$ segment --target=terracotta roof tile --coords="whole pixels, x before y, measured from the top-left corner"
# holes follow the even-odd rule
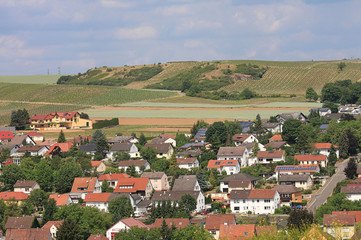
[[[79,178],[75,178],[73,184],[71,191],[72,192],[85,192],[89,193],[93,192],[97,181],[97,178],[93,177],[77,177]]]
[[[205,229],[210,230],[219,230],[221,225],[225,225],[226,224],[228,225],[235,224],[235,215],[233,214],[213,214],[211,215],[207,215],[205,227]]]
[[[14,133],[10,131],[0,131],[0,139],[10,139],[14,138]]]
[[[98,180],[99,181],[107,180],[108,181],[113,180],[117,180],[121,178],[129,178],[131,177],[127,174],[123,173],[111,173],[107,174],[104,174],[99,177]]]
[[[31,228],[32,223],[34,219],[34,217],[30,216],[24,216],[22,217],[8,217],[8,218],[4,227],[6,229],[24,229]]]
[[[45,136],[42,134],[38,132],[32,131],[30,132],[28,132],[25,134],[31,137],[36,136]]]
[[[32,152],[37,152],[41,150],[43,147],[44,149],[44,146],[38,145],[24,145],[18,149],[17,152],[27,152],[25,151]]]
[[[97,167],[103,162],[101,161],[91,161],[92,168],[93,167]]]
[[[21,240],[47,240],[51,239],[51,234],[49,230],[50,229],[34,228],[30,228],[28,229],[8,229],[6,232],[6,239]]]
[[[62,206],[66,205],[66,204],[68,200],[70,195],[68,194],[52,194],[49,196],[49,200],[51,198],[55,200],[56,202],[56,206]]]
[[[314,146],[316,149],[331,149],[332,144],[330,143],[315,143]],[[333,145],[336,150],[338,147],[339,146]]]
[[[232,141],[237,141],[242,142],[246,140],[247,138],[251,136],[251,134],[236,134],[232,136]]]
[[[127,160],[125,161],[121,161],[117,164],[120,166],[144,166],[147,162],[147,160]]]
[[[116,193],[120,193],[124,192],[127,193],[133,193],[139,191],[145,191],[149,180],[148,178],[120,178],[119,180],[118,178],[118,183],[114,191]]]
[[[238,160],[209,160],[207,167],[208,168],[220,168],[226,166],[236,166],[238,162]]]
[[[105,236],[101,234],[92,234],[92,236],[91,234],[87,240],[107,240],[109,239]]]
[[[0,192],[0,199],[5,200],[5,201],[8,200],[14,199],[20,201],[18,200],[23,200],[28,199],[28,194],[21,192]]]
[[[329,214],[324,214],[323,219],[323,225],[326,226],[339,225],[350,226],[355,225],[356,220],[354,215],[340,214],[333,215]]]
[[[278,150],[280,151],[259,151],[257,155],[257,158],[279,158],[283,156],[285,152],[282,150]]]
[[[278,134],[273,136],[268,140],[273,141],[283,141],[282,135]]]
[[[294,158],[299,161],[326,161],[327,157],[326,155],[295,155]]]
[[[341,187],[341,191],[342,193],[351,194],[361,194],[361,185],[356,185],[352,186],[345,186]]]
[[[62,225],[63,221],[63,220],[59,221],[48,221],[42,228],[46,229],[50,229],[53,225],[57,228],[58,228]]]
[[[255,233],[255,224],[243,224],[237,225],[231,224],[233,225],[221,225],[220,228],[219,239],[222,240],[232,240],[247,239],[251,239],[254,237]]]
[[[59,147],[60,148],[62,152],[68,152],[72,146],[74,144],[70,143],[56,143],[52,145],[47,153],[45,153],[45,155],[49,155],[54,149],[55,147]]]
[[[344,215],[351,215],[355,216],[356,220],[356,224],[360,222],[361,222],[361,211],[333,211],[332,214],[333,215],[339,214]]]
[[[136,226],[140,228],[145,228],[149,229],[149,226],[146,225],[142,222],[133,218],[128,218],[120,220],[122,222],[127,226],[131,228],[131,227],[135,227]]]
[[[85,202],[107,202],[112,193],[88,193],[85,198],[84,201]]]
[[[177,158],[177,162],[178,166],[180,164],[192,164],[196,162],[197,158]]]

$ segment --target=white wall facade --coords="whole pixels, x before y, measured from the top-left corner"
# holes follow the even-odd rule
[[[346,194],[347,199],[351,201],[357,201],[361,200],[361,193],[359,194]]]
[[[276,209],[280,207],[280,197],[278,192],[276,190],[276,193],[273,199],[231,199],[230,201],[230,205],[232,213],[246,213],[250,211],[254,214],[274,214],[275,210]]]
[[[86,206],[95,207],[102,211],[108,212],[108,203],[106,202],[86,202]]]

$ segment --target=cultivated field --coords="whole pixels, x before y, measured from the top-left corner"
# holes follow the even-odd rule
[[[35,84],[56,84],[56,83],[58,79],[61,75],[21,75],[17,76],[0,76],[0,82],[12,83],[16,83]]]

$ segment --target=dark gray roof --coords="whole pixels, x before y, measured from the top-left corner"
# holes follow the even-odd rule
[[[181,175],[183,176],[179,176],[179,178],[174,181],[174,184],[172,190],[175,191],[193,191],[197,181],[197,179],[195,175]]]
[[[230,199],[247,199],[251,191],[252,190],[232,190],[230,194]]]
[[[289,194],[298,192],[302,192],[302,190],[298,188],[297,188],[293,185],[278,185],[273,188],[273,189],[277,190],[280,194]]]
[[[280,175],[279,178],[279,182],[292,182],[305,181],[309,181],[307,180],[311,177],[310,176],[309,174],[303,174],[301,175]]]
[[[86,152],[95,152],[96,150],[96,144],[92,143],[88,144],[82,145],[79,147],[79,150]]]
[[[164,143],[158,144],[148,143],[144,145],[144,148],[151,147],[152,147],[156,149],[158,153],[167,153],[172,146],[170,143]]]
[[[163,172],[144,172],[141,177],[143,177],[151,179],[161,179],[165,173]]]
[[[345,186],[341,187],[341,191],[342,193],[351,194],[361,194],[361,185],[357,185],[353,186]]]
[[[18,145],[14,144],[7,144],[5,145],[0,145],[0,152],[2,149],[9,148],[7,149],[11,150],[15,147],[20,147]]]
[[[197,201],[197,197],[198,198],[200,192],[198,191],[175,191],[171,190],[173,191],[155,191],[153,195],[151,200],[154,201],[170,200],[173,201],[179,201],[183,195],[188,194],[192,195]]]
[[[295,112],[291,113],[282,113],[276,116],[278,117],[286,120],[289,119],[299,119],[301,115],[302,116],[305,117],[303,113],[299,112]]]
[[[111,150],[112,152],[119,151],[130,151],[130,149],[133,144],[134,143],[124,142],[122,143],[114,143],[116,144],[112,145]]]
[[[218,152],[217,155],[218,156],[241,156],[243,155],[246,148],[244,146],[240,146],[238,147],[220,147]]]
[[[189,150],[180,152],[175,155],[183,156],[188,157],[186,156],[195,157],[200,156],[202,152],[200,149],[196,149],[192,150]]]
[[[245,181],[256,181],[260,179],[257,177],[252,176],[247,174],[242,173],[240,174],[234,174],[227,177],[221,180],[221,182],[240,181],[238,180]]]
[[[281,123],[277,122],[269,122],[267,121],[269,120],[265,119],[263,120],[262,121],[262,126],[265,128],[274,128],[278,126],[279,125],[281,125]]]
[[[150,200],[143,200],[139,202],[136,206],[140,208],[144,207],[148,207],[152,205],[152,201]]]
[[[279,149],[283,146],[287,144],[287,142],[285,141],[275,141],[273,142],[267,143],[265,146],[266,148],[271,147],[273,149]]]
[[[160,136],[157,137],[151,140],[151,143],[154,144],[161,144],[165,142],[165,141],[169,139],[170,138],[164,138]]]
[[[135,137],[131,136],[117,136],[108,141],[110,143],[115,143],[128,142]]]

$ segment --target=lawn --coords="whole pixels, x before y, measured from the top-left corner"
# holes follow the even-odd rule
[[[56,84],[57,81],[61,75],[20,75],[18,76],[0,76],[0,82],[12,83],[16,83],[35,84]]]

